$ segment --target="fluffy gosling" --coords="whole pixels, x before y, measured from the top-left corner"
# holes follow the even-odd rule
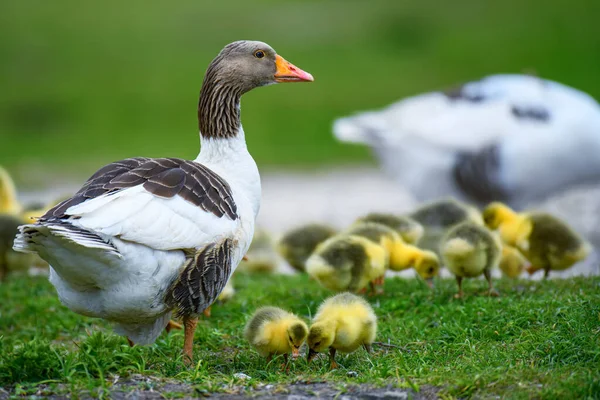
[[[498,237],[484,227],[471,222],[463,222],[451,228],[443,239],[440,248],[441,253],[445,264],[450,271],[455,275],[458,286],[458,292],[455,297],[460,299],[463,295],[462,284],[463,278],[484,275],[488,283],[489,289],[488,293],[492,296],[498,296],[498,292],[494,289],[491,274],[492,269],[498,266],[501,254],[501,243]]]
[[[504,204],[497,202],[493,202],[484,210],[483,215],[486,225],[491,229],[497,229],[503,241],[508,244],[516,247],[529,261],[531,265],[527,270],[530,275],[540,270],[544,270],[544,278],[548,278],[550,270],[564,270],[585,259],[592,252],[592,246],[563,221],[549,214],[535,211],[519,213],[514,211]]]
[[[295,360],[299,355],[299,349],[306,339],[308,332],[308,328],[305,322],[293,314],[276,307],[269,306],[260,308],[256,311],[250,319],[245,327],[244,336],[249,343],[255,348],[260,355],[267,358],[267,362],[270,362],[273,356],[282,354],[287,365],[289,352]]]
[[[369,284],[384,274],[388,263],[388,255],[386,250],[378,244],[368,239],[359,236],[349,235],[336,235],[319,244],[312,255],[306,260],[306,272],[321,285],[330,290],[338,292],[346,291],[359,292]]]
[[[334,235],[336,233],[334,229],[326,225],[314,224],[303,225],[288,232],[281,237],[277,244],[277,249],[280,254],[296,271],[305,272],[305,265],[306,261],[318,245]]]
[[[422,225],[424,229],[424,234],[417,244],[421,248],[435,252],[439,256],[439,247],[441,239],[452,226],[465,221],[469,221],[483,226],[483,221],[480,212],[474,207],[451,198],[444,199],[426,204],[413,211],[409,216]]]
[[[422,225],[410,217],[383,213],[371,213],[358,219],[355,223],[372,222],[382,224],[396,231],[407,244],[417,244],[423,235],[424,229]]]
[[[371,306],[362,298],[350,293],[341,293],[325,300],[319,307],[309,331],[307,342],[309,350],[307,359],[310,363],[317,353],[329,350],[330,368],[335,370],[338,366],[335,360],[336,352],[349,353],[353,352],[361,346],[369,353],[376,336],[377,328],[377,318]]]
[[[499,268],[504,276],[514,279],[519,277],[526,269],[529,265],[529,262],[523,255],[519,250],[512,246],[503,243],[502,247],[501,260],[500,258]]]
[[[253,239],[244,259],[240,263],[237,270],[252,273],[271,273],[276,271],[279,263],[274,241],[268,232],[264,230],[256,230]]]

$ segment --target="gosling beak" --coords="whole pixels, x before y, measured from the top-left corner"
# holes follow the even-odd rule
[[[433,278],[430,278],[426,279],[426,282],[429,288],[432,289],[434,288],[434,280]]]
[[[276,66],[277,70],[274,76],[276,82],[280,83],[287,82],[310,82],[314,81],[313,76],[309,73],[304,71],[290,63],[280,56],[276,54]]]
[[[294,360],[298,358],[299,356],[299,348],[297,347],[293,347],[292,350],[292,356]]]
[[[312,349],[309,349],[308,355],[307,358],[307,363],[310,363],[318,353]]]

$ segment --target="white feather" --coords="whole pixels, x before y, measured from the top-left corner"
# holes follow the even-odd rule
[[[444,93],[434,92],[406,98],[379,111],[370,111],[336,120],[333,126],[334,135],[341,141],[366,144],[372,147],[384,168],[420,200],[430,200],[443,196],[452,195],[460,198],[464,196],[453,180],[452,171],[458,152],[479,150],[491,144],[499,146],[502,165],[498,182],[509,192],[515,193],[522,199],[534,199],[583,181],[600,180],[600,159],[594,156],[600,148],[600,105],[589,95],[559,83],[523,75],[497,75],[464,85],[462,90],[472,96],[485,96],[485,101],[477,102],[448,98]],[[512,111],[514,107],[529,109],[541,108],[549,111],[550,119],[544,123],[528,118],[516,118]]]
[[[224,238],[231,238],[235,246],[231,259],[233,272],[246,252],[253,236],[255,219],[260,207],[260,179],[255,162],[247,151],[243,130],[237,136],[231,139],[203,140],[201,151],[196,161],[211,169],[229,184],[237,209],[238,219],[233,220],[226,216],[218,217],[188,202],[181,197],[163,198],[148,193],[141,185],[85,201],[66,210],[66,214],[72,217],[65,222],[90,232],[79,232],[57,224],[23,226],[15,244],[15,250],[36,252],[50,264],[50,280],[55,287],[62,303],[77,313],[106,319],[115,323],[117,332],[127,335],[137,344],[153,343],[168,321],[171,311],[164,302],[164,295],[171,283],[181,271],[186,256],[183,250],[200,249]]]

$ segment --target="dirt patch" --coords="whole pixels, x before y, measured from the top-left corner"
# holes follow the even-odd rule
[[[120,400],[154,400],[174,398],[181,399],[206,398],[229,399],[238,399],[255,398],[275,400],[300,400],[317,398],[326,399],[349,400],[378,400],[382,399],[399,400],[407,399],[422,400],[436,399],[440,389],[432,386],[422,386],[417,393],[414,389],[398,388],[390,384],[384,387],[377,387],[367,384],[358,384],[326,382],[298,382],[290,384],[260,384],[255,387],[239,386],[224,387],[222,392],[210,392],[193,385],[172,381],[158,381],[150,377],[134,376],[129,379],[113,384],[105,394],[111,399]],[[68,393],[68,388],[63,385],[51,387],[47,385],[39,385],[34,396],[55,400],[73,398]],[[6,391],[0,389],[0,400],[7,399],[18,394],[12,390]],[[89,399],[98,398],[100,392],[92,393],[78,393],[80,399]],[[26,394],[30,396],[34,394],[31,390]]]

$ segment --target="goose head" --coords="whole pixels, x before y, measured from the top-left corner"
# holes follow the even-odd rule
[[[204,84],[211,83],[220,86],[225,86],[242,94],[257,87],[278,83],[289,82],[310,82],[314,80],[312,75],[295,66],[276,53],[274,49],[266,43],[258,41],[247,41],[243,40],[231,43],[224,47],[211,63],[207,71]]]
[[[272,47],[265,43],[257,41],[236,41],[225,46],[213,60],[207,69],[201,89],[198,110],[199,127],[202,136],[211,138],[235,136],[239,130],[240,120],[239,106],[241,95],[255,88],[277,83],[290,82],[310,82],[314,80],[312,75],[295,66],[276,53]]]

